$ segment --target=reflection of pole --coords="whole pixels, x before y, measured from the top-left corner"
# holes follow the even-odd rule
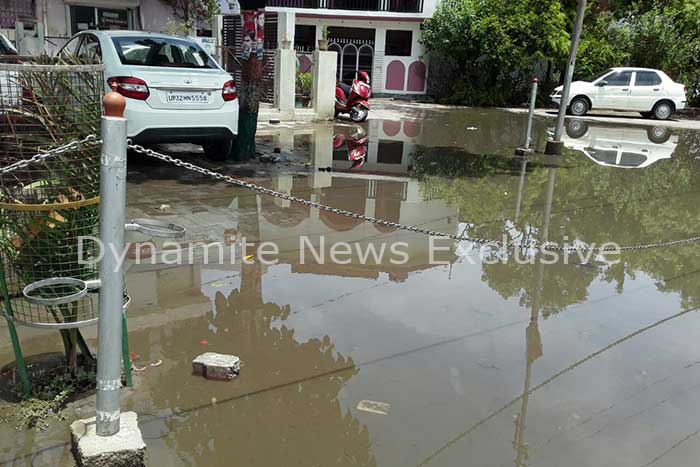
[[[518,222],[521,211],[522,200],[525,181],[526,169],[528,161],[526,158],[523,158],[521,165],[521,170],[518,191],[516,204],[515,221],[516,225]]]
[[[555,185],[556,172],[556,168],[548,168],[548,184],[547,188],[545,209],[544,216],[543,226],[542,230],[543,232],[541,242],[543,244],[548,243],[549,233],[550,221],[553,197]]]
[[[121,386],[122,315],[124,284],[123,272],[119,261],[111,251],[122,251],[124,243],[126,182],[126,154],[127,122],[123,115],[125,98],[115,92],[109,92],[104,99],[105,115],[102,119],[101,134],[103,138],[100,179],[100,241],[107,251],[100,263],[100,282],[99,305],[96,426],[96,433],[100,436],[112,436],[120,431],[120,406],[119,393]]]
[[[524,386],[521,401],[521,409],[516,421],[515,433],[513,443],[517,454],[513,464],[517,467],[523,467],[529,455],[525,438],[526,423],[529,400],[532,368],[533,362],[542,356],[542,346],[538,323],[541,295],[543,291],[543,282],[544,264],[541,260],[537,262],[537,278],[531,306],[531,315],[529,324],[526,330],[526,366]],[[549,173],[542,233],[542,243],[546,243],[548,240],[555,181],[556,169],[550,168]]]
[[[571,43],[570,55],[565,74],[565,78],[562,93],[554,136],[552,141],[548,142],[546,152],[548,154],[561,154],[562,148],[561,138],[563,133],[564,121],[568,103],[571,85],[575,68],[576,58],[578,51],[585,12],[587,0],[578,0],[578,5],[576,21]]]

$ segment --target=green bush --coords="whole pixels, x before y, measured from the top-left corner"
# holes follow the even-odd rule
[[[541,87],[543,95],[556,84],[551,77],[561,77],[570,45],[570,32],[575,16],[576,0],[443,0],[437,7],[434,17],[426,21],[422,42],[431,54],[433,63],[440,73],[431,73],[429,88],[438,101],[442,103],[488,106],[519,104],[526,100],[530,80],[533,73],[545,79]],[[636,66],[660,69],[688,87],[688,96],[690,105],[700,105],[700,0],[592,0],[588,9],[578,56],[575,77],[581,80],[616,66]]]
[[[566,16],[557,0],[443,0],[438,6],[434,16],[426,21],[421,43],[439,59],[451,65],[449,76],[431,77],[451,83],[445,96],[436,96],[440,101],[473,105],[505,105],[524,101],[535,69],[548,61],[561,62],[565,59],[569,40]]]
[[[304,73],[296,72],[296,93],[302,95],[309,95],[311,94],[313,79],[312,74],[308,72]]]

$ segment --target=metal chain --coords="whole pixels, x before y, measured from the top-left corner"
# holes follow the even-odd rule
[[[266,195],[272,196],[343,216],[349,217],[379,225],[432,236],[446,238],[458,241],[466,241],[482,245],[491,245],[504,248],[513,247],[535,250],[536,246],[460,235],[431,230],[412,225],[406,225],[336,208],[280,192],[222,174],[147,148],[133,144],[129,139],[128,147],[138,153],[155,158],[203,175]],[[569,245],[560,246],[555,244],[547,243],[539,246],[540,249],[552,251],[589,251],[608,252],[642,250],[674,246],[699,242],[700,235],[686,239],[634,246],[613,246],[592,248],[584,245],[577,246]]]
[[[103,141],[95,136],[97,135],[91,134],[80,140],[76,140],[59,147],[36,154],[30,158],[21,160],[0,169],[0,175],[24,168],[30,165],[42,162],[46,160],[57,156],[63,153],[75,150],[85,145],[94,145],[99,144]]]
[[[591,247],[584,245],[561,245],[546,243],[539,246],[512,242],[459,235],[426,229],[415,225],[406,225],[336,208],[280,192],[213,171],[207,169],[132,143],[128,139],[128,147],[138,153],[155,158],[203,175],[266,195],[283,199],[325,211],[379,225],[432,236],[446,238],[458,241],[466,241],[481,245],[491,245],[504,248],[513,247],[528,249],[538,249],[553,251],[596,251],[601,252],[634,251],[675,246],[700,242],[700,235],[684,239],[640,245],[624,246]],[[102,140],[91,134],[80,140],[73,141],[64,145],[35,155],[30,158],[19,161],[0,169],[1,175],[38,163],[84,146],[101,144]]]

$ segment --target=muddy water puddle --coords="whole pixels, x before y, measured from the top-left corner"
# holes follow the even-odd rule
[[[145,370],[125,407],[138,412],[152,465],[467,466],[694,466],[699,455],[700,315],[700,254],[697,243],[635,250],[612,255],[563,254],[550,264],[529,260],[528,252],[443,240],[358,220],[196,178],[183,179],[174,171],[147,181],[149,166],[129,168],[142,172],[128,193],[129,217],[153,217],[183,224],[189,231],[185,241],[205,244],[183,251],[184,264],[174,264],[173,250],[159,240],[142,249],[140,265],[129,254],[127,281],[133,301],[129,313],[130,343],[141,364],[162,360],[162,365]],[[544,242],[631,246],[683,239],[699,235],[700,137],[697,133],[569,122],[563,158],[535,157],[527,160],[511,155],[523,138],[524,117],[500,112],[451,110],[418,114],[404,120],[374,120],[362,127],[347,124],[315,126],[306,130],[276,129],[263,136],[286,152],[305,151],[310,155],[308,174],[284,173],[255,181],[284,193],[390,221],[475,238],[537,244]],[[69,462],[65,430],[58,426],[44,434],[11,433],[3,427],[2,460],[17,458],[13,465],[31,465],[32,452],[38,466]],[[191,360],[205,350],[241,356],[241,375],[229,384],[191,377]],[[22,330],[25,348],[51,351],[60,347],[43,334]],[[543,145],[548,128],[542,122],[536,126],[536,145]],[[257,257],[265,241],[277,247],[263,258]],[[11,351],[3,340],[3,362],[12,360]]]

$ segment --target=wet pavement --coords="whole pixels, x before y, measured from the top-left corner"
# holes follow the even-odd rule
[[[138,412],[152,465],[249,466],[602,466],[695,466],[700,455],[700,251],[697,244],[626,251],[619,255],[576,255],[548,264],[519,261],[515,252],[476,248],[473,243],[436,240],[433,251],[427,236],[379,226],[218,183],[158,163],[131,158],[128,200],[129,217],[152,217],[184,225],[189,232],[183,241],[217,245],[208,253],[222,251],[223,264],[205,257],[203,246],[192,248],[192,264],[171,265],[162,239],[144,250],[140,265],[129,255],[127,279],[132,302],[129,312],[131,350],[140,355],[138,366],[161,359],[163,363],[142,373],[124,408]],[[346,123],[264,129],[260,141],[281,151],[274,170],[235,173],[278,191],[371,216],[448,233],[521,242],[642,245],[697,236],[700,231],[700,132],[624,127],[569,120],[564,157],[516,158],[513,150],[521,144],[526,121],[522,115],[494,110],[409,109],[400,120],[372,120],[362,127]],[[70,465],[67,427],[57,423],[45,433],[17,432],[0,426],[0,465]],[[230,384],[191,377],[191,360],[204,351],[237,354],[243,362],[240,376]],[[279,246],[278,264],[243,264],[242,237],[255,248],[267,241]],[[21,328],[24,348],[34,353],[58,351],[61,339]],[[335,242],[349,242],[354,250],[339,265],[328,260]],[[385,415],[357,409],[362,400],[390,404]],[[385,255],[364,265],[359,256],[371,246],[380,252],[384,244]],[[542,120],[536,124],[536,147],[543,148],[548,128]],[[8,341],[0,341],[0,364],[13,360]],[[362,165],[347,159],[365,152]],[[149,242],[147,237],[130,237],[133,242]],[[94,344],[94,328],[86,334]],[[403,241],[398,253],[390,248]]]

